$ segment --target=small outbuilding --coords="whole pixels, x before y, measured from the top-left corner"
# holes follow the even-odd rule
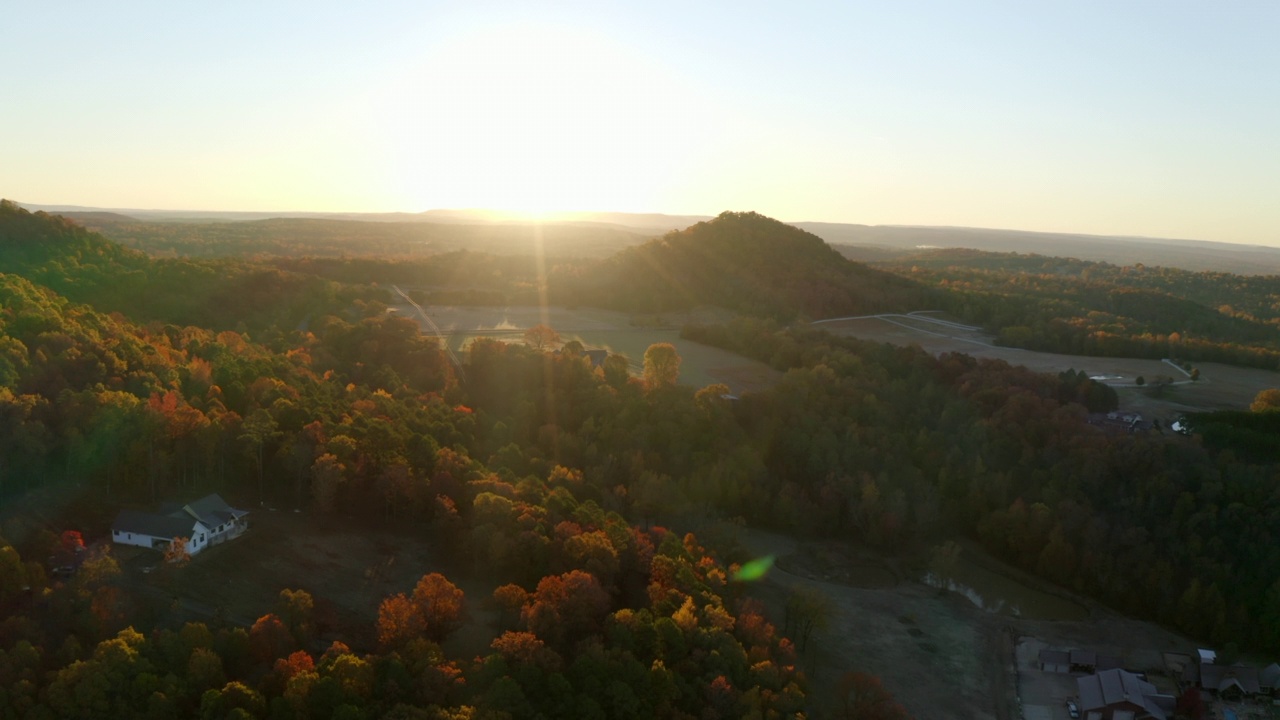
[[[1093,673],[1096,669],[1097,661],[1097,656],[1093,651],[1077,649],[1070,652],[1070,662],[1072,671],[1079,672]]]
[[[1043,649],[1039,653],[1039,658],[1040,669],[1045,672],[1062,673],[1069,673],[1071,670],[1068,651]]]
[[[1258,679],[1261,693],[1269,695],[1275,695],[1280,688],[1280,664],[1273,663],[1259,670]]]

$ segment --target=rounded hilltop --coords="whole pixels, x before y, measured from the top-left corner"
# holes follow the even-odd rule
[[[812,319],[842,315],[909,309],[926,305],[929,292],[915,283],[846,259],[816,235],[755,212],[725,212],[713,218],[621,252],[552,287],[569,300],[634,312],[662,312],[702,305],[716,305],[747,314],[789,320],[801,317]]]

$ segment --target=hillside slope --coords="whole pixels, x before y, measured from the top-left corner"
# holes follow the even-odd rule
[[[816,318],[921,308],[928,305],[933,292],[913,282],[845,259],[819,237],[754,212],[725,212],[716,218],[623,251],[602,262],[578,270],[576,277],[552,276],[552,290],[560,299],[628,311],[663,312],[704,304],[718,305],[748,314],[790,319],[798,316]]]
[[[86,304],[101,312],[120,312],[139,322],[155,321],[220,329],[238,328],[260,330],[275,326],[290,329],[309,316],[350,306],[355,292],[330,281],[237,260],[211,260],[201,261],[156,259],[138,251],[124,247],[63,217],[42,212],[32,213],[7,200],[0,200],[0,273],[11,273],[46,287],[73,302]]]

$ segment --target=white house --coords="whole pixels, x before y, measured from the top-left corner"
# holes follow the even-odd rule
[[[232,508],[217,494],[212,494],[165,513],[149,513],[127,510],[121,511],[112,526],[112,542],[163,550],[167,549],[175,537],[187,537],[187,552],[193,556],[211,545],[217,544],[238,536],[248,527],[248,511]]]

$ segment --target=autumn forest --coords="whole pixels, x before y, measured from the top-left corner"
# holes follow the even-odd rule
[[[999,344],[1078,355],[1165,358],[1276,370],[1280,365],[1280,279],[971,251],[931,251],[871,264],[850,262],[814,235],[754,213],[732,213],[649,240],[616,236],[617,253],[574,253],[594,239],[575,228],[560,257],[462,250],[410,254],[376,243],[364,254],[331,245],[345,229],[326,226],[315,248],[295,239],[313,230],[300,221],[258,243],[251,228],[224,227],[235,252],[208,252],[218,239],[189,224],[137,229],[139,250],[66,218],[0,204],[0,718],[359,719],[907,717],[870,667],[829,668],[839,684],[815,684],[805,660],[809,631],[828,612],[798,596],[779,614],[753,592],[753,556],[734,535],[741,528],[850,543],[887,556],[920,557],[952,538],[968,538],[1000,561],[1066,591],[1214,645],[1280,656],[1280,461],[1272,444],[1278,415],[1269,403],[1193,419],[1198,434],[1102,432],[1089,417],[1118,409],[1117,391],[1080,371],[1041,374],[1005,362],[837,336],[807,320],[935,308],[991,332]],[[395,532],[431,548],[440,562],[353,615],[338,613],[314,587],[280,587],[249,617],[179,601],[207,557],[125,557],[109,536],[116,513],[216,493],[253,513],[293,513],[313,527]],[[778,380],[759,392],[683,385],[676,348],[657,342],[641,357],[592,357],[580,342],[560,342],[553,326],[521,343],[480,337],[455,357],[415,321],[392,311],[398,282],[423,306],[549,304],[671,317],[707,305],[731,312],[732,320],[682,324],[681,338],[763,363]],[[183,246],[163,233],[199,238],[199,252],[154,252]],[[481,634],[477,652],[459,653],[464,633]]]

